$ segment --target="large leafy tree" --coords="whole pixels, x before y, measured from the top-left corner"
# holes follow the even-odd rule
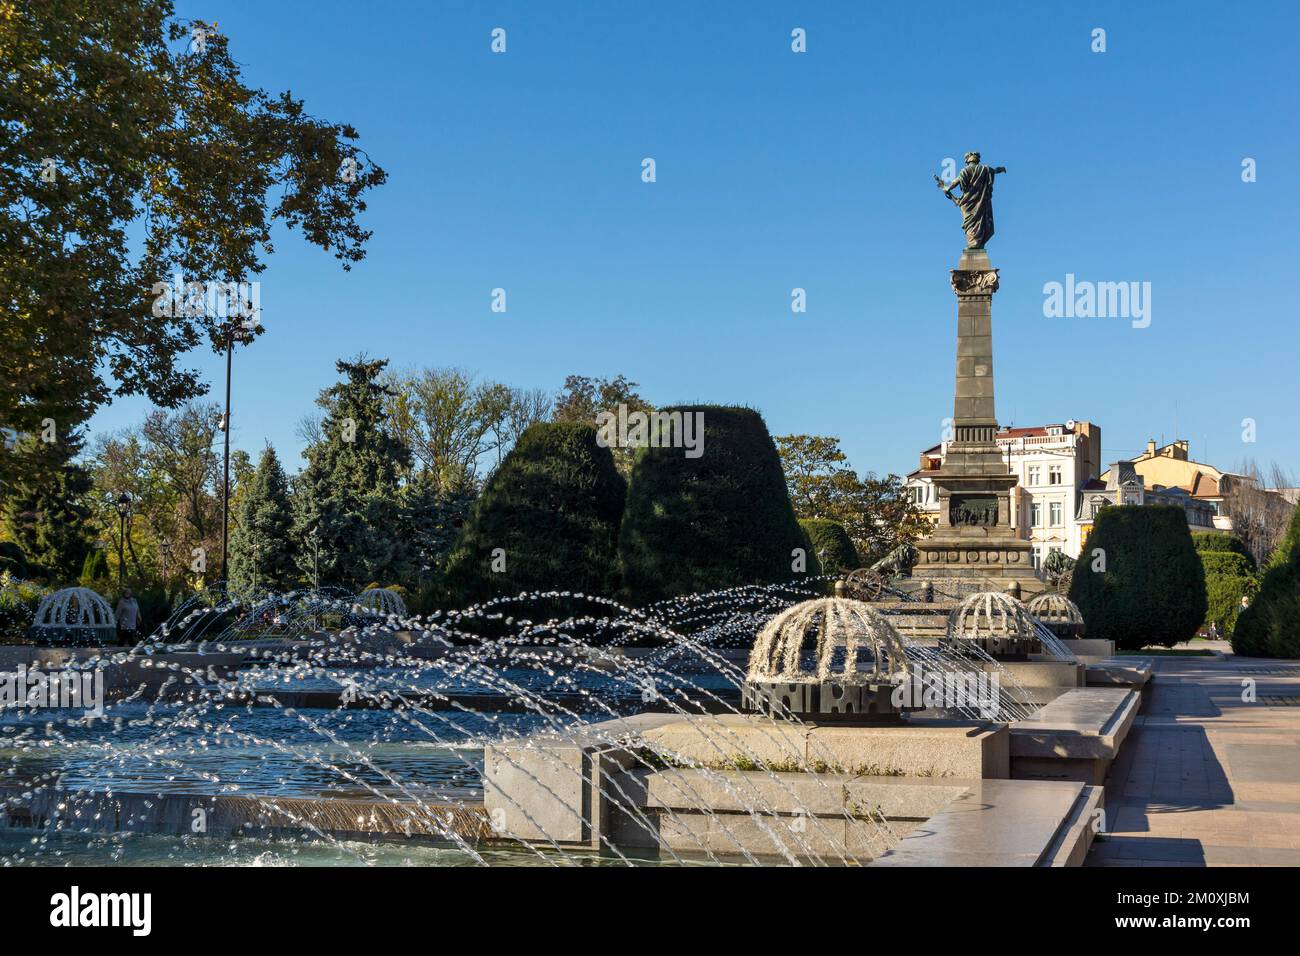
[[[895,475],[879,477],[871,473],[862,478],[850,466],[837,438],[828,436],[789,435],[776,438],[791,502],[799,519],[825,519],[842,525],[848,533],[862,561],[869,564],[901,544],[912,543],[925,535],[929,526],[922,512],[910,499],[903,479]]]
[[[225,36],[210,25],[176,20],[170,0],[5,0],[0,6],[0,339],[0,414],[16,432],[35,433],[47,417],[67,429],[115,395],[144,394],[158,406],[173,407],[205,391],[196,371],[178,367],[177,357],[207,339],[223,348],[229,334],[228,319],[210,308],[158,310],[155,286],[179,274],[186,282],[248,282],[263,270],[277,219],[338,258],[346,268],[363,257],[367,233],[357,222],[365,191],[383,182],[386,174],[355,146],[356,129],[310,116],[301,100],[245,86]],[[21,457],[0,455],[0,481],[11,480]]]
[[[1243,655],[1300,659],[1300,506],[1296,506],[1285,531],[1267,562],[1258,593],[1237,620],[1232,639],[1234,652]]]
[[[19,441],[13,453],[31,459],[32,467],[23,470],[3,502],[3,530],[25,555],[28,573],[39,573],[59,585],[76,579],[91,545],[88,521],[92,511],[86,503],[93,484],[90,474],[75,461],[83,443],[76,433],[47,442],[34,435]]]
[[[400,479],[409,472],[412,462],[410,450],[392,430],[387,407],[394,393],[382,381],[387,360],[368,360],[362,355],[352,362],[339,360],[335,365],[343,381],[322,392],[316,403],[323,409],[319,437],[303,452],[308,463],[295,484],[295,533],[303,545],[299,564],[307,580],[318,576],[319,583],[354,588],[376,580],[391,580],[405,561],[404,543],[397,532],[401,513],[398,492]]]
[[[300,577],[297,562],[298,546],[292,531],[293,520],[287,479],[273,447],[266,445],[254,474],[246,479],[236,514],[237,523],[231,538],[230,583],[237,590],[259,589],[286,590],[291,589]]]

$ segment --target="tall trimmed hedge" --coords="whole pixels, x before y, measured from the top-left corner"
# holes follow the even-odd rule
[[[1248,608],[1241,613],[1237,621],[1232,640],[1234,653],[1249,656],[1300,658],[1300,507],[1296,508],[1283,539],[1270,557],[1257,594]]]
[[[1200,556],[1205,574],[1208,610],[1205,622],[1216,624],[1223,635],[1231,637],[1241,608],[1241,599],[1253,591],[1255,580],[1253,569],[1248,557],[1235,552],[1221,551],[1201,551]]]
[[[837,522],[827,519],[800,519],[798,523],[808,537],[811,548],[811,554],[816,555],[823,573],[836,573],[842,569],[853,570],[860,566],[860,559],[857,550],[845,528]]]
[[[1223,552],[1239,554],[1246,559],[1251,570],[1255,568],[1255,561],[1244,541],[1236,535],[1226,532],[1194,532],[1192,536],[1194,545],[1199,552]]]
[[[536,590],[563,590],[610,595],[617,587],[617,537],[626,495],[626,482],[617,472],[610,450],[597,444],[595,428],[585,422],[538,423],[528,428],[488,481],[450,553],[444,579],[450,601],[460,606],[492,597]],[[495,549],[503,550],[495,564],[505,570],[493,570]]]
[[[688,458],[683,448],[644,448],[639,451],[633,469],[619,543],[624,593],[630,602],[643,604],[673,596],[751,584],[785,582],[800,576],[793,566],[795,549],[809,550],[809,543],[794,514],[776,447],[759,412],[747,408],[692,404],[662,410],[686,415],[703,414],[703,454]],[[805,575],[818,574],[815,553],[806,553]]]
[[[1184,510],[1176,506],[1110,506],[1100,511],[1073,573],[1069,596],[1079,607],[1087,623],[1089,637],[1114,640],[1119,649],[1135,649],[1154,644],[1169,646],[1191,638],[1204,621],[1207,609],[1205,580],[1201,561],[1193,545]]]

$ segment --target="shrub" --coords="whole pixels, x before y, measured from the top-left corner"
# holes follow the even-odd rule
[[[444,579],[452,603],[463,604],[523,591],[558,589],[609,596],[617,586],[617,534],[626,495],[626,484],[616,470],[610,450],[597,444],[595,428],[584,422],[538,423],[528,428],[486,484],[450,554]]]
[[[8,572],[0,571],[0,644],[27,643],[28,632],[40,600],[50,590],[30,582],[16,582]]]
[[[837,522],[826,519],[800,519],[798,523],[808,537],[810,546],[809,553],[816,556],[819,565],[824,573],[836,573],[842,570],[853,570],[860,567],[861,562],[857,551],[845,528]]]
[[[1120,649],[1135,649],[1154,644],[1169,646],[1191,638],[1205,620],[1207,605],[1204,572],[1192,541],[1183,509],[1175,506],[1111,506],[1100,511],[1084,549],[1087,559],[1075,564],[1069,595],[1085,617],[1089,638],[1112,639]],[[1104,557],[1104,570],[1092,571],[1097,548]]]
[[[1255,579],[1249,557],[1236,552],[1220,551],[1202,551],[1200,555],[1205,577],[1208,610],[1205,623],[1217,625],[1223,635],[1230,636],[1233,632],[1241,607],[1241,599],[1254,591]]]
[[[1240,614],[1233,635],[1233,651],[1240,655],[1285,658],[1300,658],[1300,507],[1296,508],[1285,535],[1271,556],[1257,594],[1249,607]]]
[[[623,592],[630,602],[644,604],[674,596],[751,584],[783,582],[795,577],[792,552],[801,548],[806,551],[805,575],[817,575],[816,557],[796,519],[775,445],[759,413],[747,408],[702,405],[671,408],[663,411],[703,415],[703,454],[688,458],[683,448],[644,448],[637,452],[618,546],[623,576]]]
[[[1221,552],[1234,553],[1242,556],[1247,560],[1250,570],[1254,570],[1256,566],[1255,560],[1244,542],[1236,535],[1225,532],[1195,532],[1192,537],[1194,545],[1198,552]]]
[[[7,572],[14,578],[25,578],[30,574],[27,562],[21,547],[12,541],[0,541],[0,573]]]

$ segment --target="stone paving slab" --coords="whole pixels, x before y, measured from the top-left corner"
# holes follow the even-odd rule
[[[1150,695],[1106,781],[1109,836],[1094,843],[1086,865],[1113,866],[1300,866],[1300,708],[1275,702],[1300,692],[1300,667],[1295,662],[1236,658],[1224,644],[1213,648],[1228,652],[1218,658],[1157,658]]]

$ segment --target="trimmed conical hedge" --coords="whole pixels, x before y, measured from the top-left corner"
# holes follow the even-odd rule
[[[832,574],[844,570],[852,571],[860,567],[860,560],[857,550],[843,525],[828,519],[800,519],[799,524],[809,538],[812,554],[816,555],[823,573]]]
[[[450,603],[460,606],[497,596],[536,590],[564,590],[609,596],[617,586],[617,537],[627,486],[616,470],[610,449],[598,446],[596,430],[587,422],[539,423],[528,428],[486,484],[448,558],[444,581]]]
[[[630,603],[643,604],[674,596],[757,583],[776,583],[818,573],[817,559],[793,512],[777,450],[761,416],[753,409],[706,405],[669,407],[661,412],[703,416],[703,443],[700,455],[690,458],[682,447],[643,448],[634,463],[619,541],[624,596]],[[795,569],[795,549],[803,549],[803,574]]]
[[[1074,569],[1069,596],[1078,606],[1087,623],[1088,637],[1114,640],[1118,649],[1136,649],[1155,644],[1169,646],[1192,638],[1205,619],[1207,611],[1206,587],[1201,561],[1193,545],[1184,509],[1176,506],[1111,506],[1100,511]]]
[[[1300,658],[1300,505],[1293,514],[1286,534],[1270,557],[1257,594],[1249,607],[1241,612],[1232,635],[1233,653],[1249,656],[1288,658]]]

